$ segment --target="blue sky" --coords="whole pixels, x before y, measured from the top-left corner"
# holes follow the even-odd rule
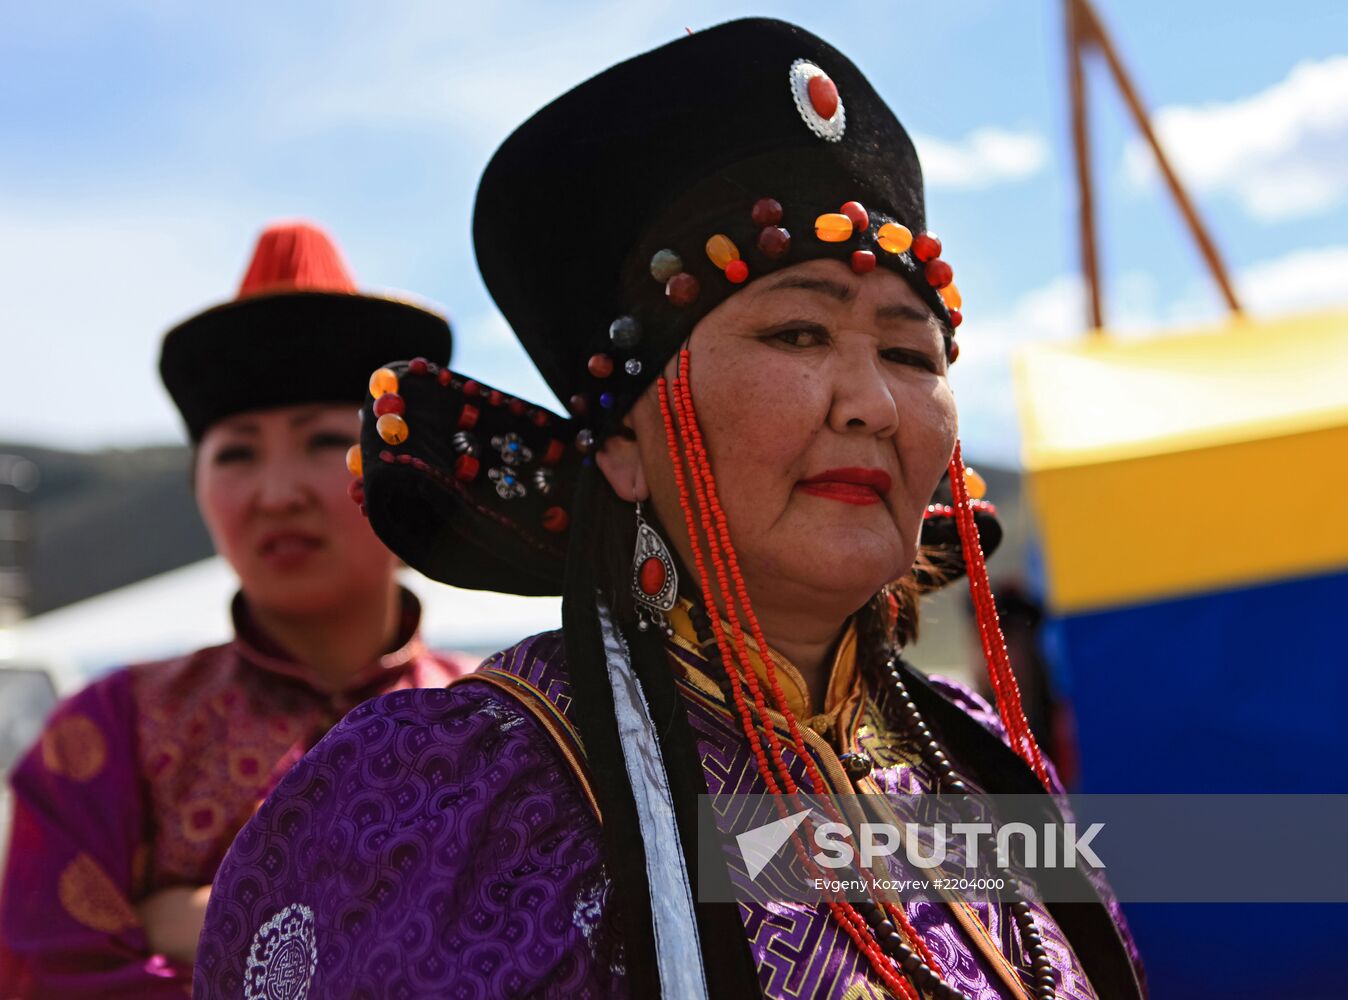
[[[153,370],[160,334],[181,317],[233,294],[258,228],[273,217],[312,217],[335,233],[363,286],[416,292],[450,312],[459,339],[456,365],[512,392],[551,401],[484,292],[472,259],[468,224],[476,179],[496,145],[537,106],[612,62],[731,16],[767,13],[800,23],[835,43],[862,67],[916,137],[928,173],[928,219],[942,236],[966,301],[962,357],[955,371],[967,451],[974,459],[1012,461],[1016,446],[1007,357],[1019,343],[1079,335],[1085,317],[1078,280],[1060,5],[1056,0],[971,0],[963,3],[855,2],[757,4],[641,2],[443,4],[318,3],[199,5],[141,2],[71,6],[0,1],[0,437],[76,447],[177,440],[181,429]],[[1348,6],[1333,2],[1293,4],[1097,0],[1097,4],[1254,312],[1275,313],[1348,302]],[[1103,73],[1090,73],[1109,318],[1132,332],[1220,317],[1218,302]]]

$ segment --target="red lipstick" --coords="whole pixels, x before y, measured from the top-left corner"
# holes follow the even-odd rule
[[[857,467],[843,467],[829,470],[799,481],[797,488],[808,494],[857,505],[870,505],[882,502],[892,487],[891,477],[881,469]]]

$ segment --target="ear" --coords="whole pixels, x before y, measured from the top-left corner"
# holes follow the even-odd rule
[[[616,494],[622,499],[629,502],[646,501],[650,495],[638,443],[635,438],[616,433],[609,436],[595,457],[598,465]]]

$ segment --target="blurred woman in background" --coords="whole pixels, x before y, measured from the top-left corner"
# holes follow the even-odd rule
[[[358,293],[335,244],[312,225],[285,222],[263,232],[237,298],[192,317],[165,335],[159,370],[194,443],[193,481],[201,513],[217,549],[238,575],[240,587],[231,607],[235,633],[229,642],[170,660],[121,668],[61,704],[13,775],[14,824],[0,905],[0,993],[6,998],[187,996],[195,946],[216,868],[237,832],[279,778],[350,708],[375,694],[401,688],[443,685],[473,666],[461,658],[432,655],[419,640],[420,603],[396,581],[397,560],[377,539],[350,497],[346,456],[359,437],[359,411],[369,371],[389,357],[416,358],[433,370],[450,358],[452,334],[444,317],[406,302]]]

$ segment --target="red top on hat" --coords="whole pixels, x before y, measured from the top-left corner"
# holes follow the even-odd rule
[[[238,295],[240,299],[255,295],[292,290],[343,293],[355,293],[355,282],[339,249],[330,235],[312,223],[295,221],[270,224],[260,235],[253,257],[241,284]]]

